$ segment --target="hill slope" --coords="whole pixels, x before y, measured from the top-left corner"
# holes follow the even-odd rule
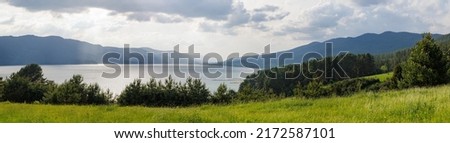
[[[197,107],[181,108],[156,108],[134,107],[102,106],[77,106],[67,105],[63,106],[51,105],[38,105],[22,104],[0,103],[0,122],[4,123],[11,122],[123,122],[184,122],[188,123],[193,122],[373,122],[377,123],[382,122],[450,122],[450,115],[450,85],[428,88],[417,88],[395,91],[389,91],[377,93],[369,92],[365,92],[359,93],[350,97],[338,97],[309,100],[305,99],[291,98],[273,101],[238,104],[218,106],[219,105],[205,105]]]
[[[0,37],[0,65],[21,65],[33,63],[40,64],[97,64],[102,63],[102,58],[105,53],[120,53],[121,58],[113,61],[117,63],[123,63],[123,47],[105,47],[81,41],[69,39],[65,39],[61,37],[53,36],[45,37],[41,37],[30,35],[16,37],[8,36]],[[163,51],[156,50],[149,48],[130,48],[130,51],[134,53],[139,53],[144,56],[146,62],[148,58],[146,53],[154,53],[155,59],[153,62],[157,64],[161,62],[161,54]],[[130,63],[137,63],[139,62],[131,60]]]

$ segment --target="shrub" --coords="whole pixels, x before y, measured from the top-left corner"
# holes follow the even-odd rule
[[[1,76],[0,78],[0,102],[3,101],[4,101],[3,98],[4,84],[3,78]]]
[[[80,75],[74,75],[70,80],[66,81],[60,85],[56,86],[53,86],[51,91],[45,95],[45,102],[53,104],[76,104],[80,105],[93,104],[110,104],[112,95],[109,91],[102,91],[98,84],[89,84],[83,83],[83,77]]]
[[[241,86],[235,97],[235,101],[243,102],[256,101],[262,101],[274,98],[278,97],[277,96],[272,90],[265,91],[251,88],[250,85],[245,84],[241,84]]]
[[[130,105],[153,106],[185,106],[203,104],[208,102],[211,97],[210,93],[205,84],[198,79],[187,78],[185,83],[177,82],[174,81],[170,75],[164,82],[158,82],[154,79],[150,79],[148,83],[144,84],[141,80],[137,79],[132,83],[126,86],[125,90],[121,93],[118,99],[118,104],[126,106]]]
[[[145,101],[143,97],[145,92],[144,91],[144,85],[142,84],[140,79],[137,79],[133,81],[133,82],[126,86],[126,87],[122,93],[120,95],[118,99],[118,103],[121,105],[144,105]]]
[[[332,95],[331,90],[329,87],[330,86],[324,86],[324,84],[322,82],[313,80],[315,81],[313,81],[309,82],[305,89],[301,91],[301,95],[302,97],[311,98],[317,98],[330,96]]]
[[[335,94],[338,96],[342,96],[349,95],[353,93],[371,88],[373,90],[377,88],[381,89],[381,87],[372,87],[376,84],[380,83],[381,82],[377,79],[355,78],[357,79],[349,79],[341,81],[331,84],[332,89],[334,94]],[[376,86],[380,86],[382,85],[378,85]]]
[[[214,96],[211,97],[212,103],[219,104],[227,104],[231,103],[236,93],[232,90],[228,90],[227,86],[223,83],[219,85],[216,92],[214,92]]]

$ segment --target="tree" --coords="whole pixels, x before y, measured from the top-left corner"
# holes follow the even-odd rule
[[[393,77],[391,79],[391,85],[392,83],[391,87],[394,88],[398,88],[402,86],[401,84],[400,86],[400,84],[403,79],[403,78],[402,74],[403,70],[401,65],[396,65],[398,66],[395,66],[393,73]]]
[[[43,99],[44,95],[47,91],[48,86],[53,82],[48,81],[43,77],[42,70],[40,66],[36,64],[32,64],[26,66],[22,68],[16,73],[12,73],[10,77],[6,81],[4,88],[4,94],[3,99],[9,101],[13,102],[26,103],[32,103],[36,101],[40,101]]]
[[[309,83],[306,87],[306,89],[302,91],[302,96],[308,98],[318,98],[323,97],[330,96],[330,93],[329,89],[325,88],[322,82],[314,80],[310,82]]]
[[[402,73],[403,80],[402,83],[405,87],[418,86],[429,86],[441,84],[446,82],[447,76],[447,69],[445,65],[447,64],[442,52],[438,46],[435,42],[430,33],[425,33],[422,40],[418,42],[414,48],[413,48],[409,58],[403,68]]]
[[[142,84],[140,79],[137,79],[133,81],[133,82],[126,86],[125,90],[121,93],[118,99],[118,103],[121,105],[141,105],[145,102],[142,100],[142,96],[144,91],[145,86],[144,88],[143,84]]]
[[[79,105],[94,104],[110,104],[112,95],[109,91],[103,92],[98,84],[89,84],[83,83],[83,77],[80,75],[74,75],[72,78],[58,86],[54,86],[52,91],[45,95],[44,101],[48,103],[55,104],[75,104]]]
[[[199,79],[193,79],[189,77],[186,81],[189,94],[188,95],[191,99],[192,97],[192,103],[195,104],[202,104],[208,102],[208,98],[210,97],[210,93],[205,84]]]
[[[3,79],[4,78],[0,77],[0,102],[5,100],[3,98],[4,82]]]
[[[232,100],[234,95],[233,94],[234,91],[230,90],[228,90],[227,86],[223,83],[219,85],[216,92],[214,92],[214,96],[212,98],[212,102],[217,104],[227,104],[231,103]]]
[[[22,68],[16,73],[15,74],[13,73],[12,77],[17,76],[18,76],[22,77],[27,78],[32,82],[41,82],[45,80],[44,76],[43,78],[43,73],[42,69],[39,65],[35,64],[29,64]]]

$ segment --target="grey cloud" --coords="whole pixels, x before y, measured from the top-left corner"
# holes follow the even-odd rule
[[[279,10],[279,7],[270,5],[264,5],[266,6],[259,8],[253,10],[256,12],[267,12],[265,11],[273,12]]]
[[[226,24],[224,25],[229,28],[243,24],[248,23],[250,20],[251,16],[249,12],[245,9],[243,3],[238,3],[233,9],[233,11],[230,15]]]
[[[208,19],[219,20],[225,19],[232,9],[232,0],[198,0],[194,1],[190,0],[128,0],[95,0],[97,1],[89,0],[79,0],[75,1],[71,0],[57,0],[59,1],[51,0],[8,0],[7,2],[11,5],[24,8],[31,11],[51,11],[72,13],[75,12],[79,12],[91,7],[107,9],[119,13],[163,13],[176,15],[180,15],[186,17],[203,17]],[[133,15],[135,19],[138,15]]]
[[[262,31],[267,31],[271,29],[263,22],[282,20],[291,13],[287,12],[280,11],[278,7],[272,6],[266,6],[256,10],[250,11],[245,8],[243,2],[237,2],[233,7],[232,12],[228,16],[227,20],[220,22],[204,22],[199,24],[199,30],[206,32],[217,32],[219,31],[226,34],[233,34],[231,35],[237,34],[234,32],[234,28],[239,27],[247,27],[255,29]]]
[[[144,21],[150,21],[151,19],[151,15],[147,13],[133,13],[129,15],[128,15],[127,19],[129,20],[133,20],[141,22]]]
[[[320,5],[306,12],[305,17],[308,19],[310,27],[311,26],[325,28],[337,26],[339,21],[340,20],[344,17],[348,16],[353,14],[353,9],[350,8],[344,5],[331,3],[326,3],[321,5]]]
[[[160,23],[176,23],[184,21],[184,20],[181,16],[175,15],[171,15],[160,13],[133,13],[129,15],[128,16],[127,20],[133,20],[141,22],[146,21],[152,21]]]
[[[304,12],[301,17],[297,21],[297,22],[286,24],[280,31],[274,32],[274,35],[292,35],[294,39],[299,40],[299,39],[303,40],[308,39],[322,39],[334,29],[339,26],[339,22],[346,17],[352,16],[354,10],[344,5],[328,2],[330,3],[323,3],[312,8]]]
[[[217,30],[218,30],[220,26],[216,23],[213,23],[203,22],[199,24],[199,30],[205,32],[217,32]]]
[[[271,16],[267,15],[269,14],[263,13],[256,13],[252,15],[251,20],[253,22],[263,22],[268,21],[281,20],[283,19],[291,13],[288,12],[284,12],[286,13],[281,13]]]
[[[280,13],[273,16],[271,16],[270,15],[269,20],[282,20],[283,19],[291,13],[288,12],[283,12],[285,13]]]
[[[395,31],[404,31],[421,32],[425,32],[429,30],[428,28],[432,26],[432,24],[421,16],[413,14],[403,15],[404,11],[400,9],[396,11],[394,11],[384,8],[375,8],[375,9],[364,11],[364,17],[355,18],[345,22],[347,24],[338,30],[343,30],[357,33],[360,31],[374,32]]]
[[[268,21],[268,17],[267,14],[263,13],[257,13],[253,15],[252,14],[251,21],[258,22]]]
[[[368,6],[382,4],[387,2],[387,0],[351,0],[356,4],[362,6]]]

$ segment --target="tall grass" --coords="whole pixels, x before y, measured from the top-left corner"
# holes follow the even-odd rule
[[[388,80],[393,76],[393,72],[389,72],[389,73],[378,74],[376,75],[366,76],[362,78],[365,78],[378,79],[382,82],[384,82]]]
[[[337,97],[318,99],[308,99],[292,98],[262,102],[258,102],[226,105],[204,105],[196,107],[170,108],[124,107],[114,106],[87,106],[26,104],[0,103],[0,122],[90,122],[155,122],[159,123],[164,122],[339,122],[391,122],[395,123],[400,122],[450,122],[450,85],[428,88],[416,88],[403,90],[382,92],[378,93],[370,92],[364,92],[358,93],[350,97]]]

